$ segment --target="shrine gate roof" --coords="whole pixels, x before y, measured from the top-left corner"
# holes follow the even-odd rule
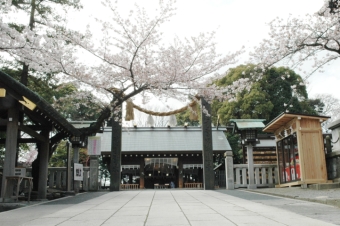
[[[40,124],[53,126],[57,130],[67,134],[79,136],[80,132],[72,125],[58,112],[48,103],[40,96],[10,76],[0,71],[0,88],[3,93],[6,97],[0,97],[0,114],[6,117],[5,113],[9,108],[14,106],[17,102],[21,103],[20,110],[22,111],[35,122]],[[6,120],[0,120],[0,124],[6,125]]]
[[[190,127],[186,128],[182,127],[173,127],[169,128],[165,127],[147,128],[139,128],[133,128],[123,129],[122,134],[122,152],[136,153],[159,152],[198,152],[202,151],[202,131],[200,127]],[[216,152],[223,152],[232,150],[226,137],[223,130],[217,130],[214,127],[212,131],[213,151]],[[111,148],[111,128],[106,127],[103,133],[96,135],[101,137],[101,152],[110,152]]]

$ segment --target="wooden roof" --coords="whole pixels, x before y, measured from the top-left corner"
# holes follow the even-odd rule
[[[287,113],[281,113],[279,116],[274,119],[269,123],[266,126],[263,130],[265,132],[273,133],[278,129],[283,126],[284,126],[293,119],[296,118],[304,118],[320,120],[325,121],[331,117],[326,116],[310,115],[303,114]]]
[[[23,105],[22,109],[20,106],[19,110],[23,111],[25,114],[38,124],[43,125],[53,126],[57,130],[66,134],[71,135],[78,136],[82,134],[61,115],[48,103],[40,96],[10,76],[0,71],[0,88],[4,88],[6,91],[6,97],[2,97],[0,101],[0,111],[3,115],[9,107],[14,106],[15,102],[17,101]],[[0,124],[6,125],[6,121],[1,117]]]

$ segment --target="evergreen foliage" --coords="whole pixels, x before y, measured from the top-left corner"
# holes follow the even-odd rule
[[[316,114],[313,108],[308,104],[308,95],[305,86],[301,85],[302,81],[301,77],[293,71],[284,67],[273,67],[266,71],[260,78],[253,82],[250,91],[245,90],[242,92],[238,93],[234,101],[214,102],[212,106],[213,114],[219,115],[221,124],[227,124],[230,119],[253,119],[251,118],[265,119],[269,122],[283,112],[288,111],[292,113]],[[260,73],[261,69],[257,69],[255,65],[241,65],[230,70],[225,77],[215,82],[217,86],[226,86],[236,81],[241,78],[251,78],[256,73]]]

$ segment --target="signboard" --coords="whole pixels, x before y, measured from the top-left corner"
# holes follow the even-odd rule
[[[91,136],[93,137],[88,137],[88,155],[101,155],[101,137],[97,136]]]
[[[83,166],[82,164],[74,163],[74,180],[79,181],[83,181]]]
[[[18,176],[25,177],[26,175],[26,168],[15,168],[14,171],[14,176]]]

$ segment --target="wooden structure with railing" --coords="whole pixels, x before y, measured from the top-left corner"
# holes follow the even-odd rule
[[[123,190],[135,190],[139,189],[139,184],[121,184],[120,187],[121,185],[120,189]]]
[[[184,188],[197,189],[203,189],[203,183],[184,183]]]
[[[276,136],[278,167],[279,182],[278,187],[292,186],[299,185],[307,188],[307,184],[323,183],[327,183],[327,173],[321,123],[327,120],[330,117],[298,114],[282,113],[265,127],[263,131],[272,133]]]

